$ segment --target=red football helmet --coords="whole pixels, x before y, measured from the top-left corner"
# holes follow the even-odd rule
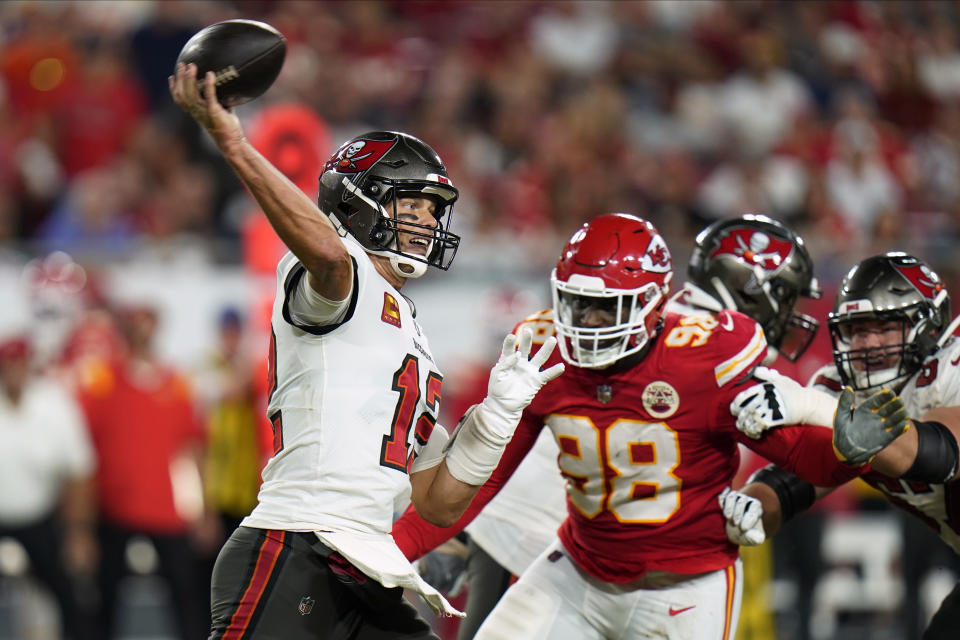
[[[642,349],[657,333],[673,274],[672,258],[664,240],[651,223],[631,214],[615,213],[600,216],[578,229],[567,243],[551,276],[555,322],[562,358],[573,365],[586,368],[602,368]]]

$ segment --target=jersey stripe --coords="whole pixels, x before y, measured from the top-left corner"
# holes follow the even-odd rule
[[[758,355],[765,352],[767,344],[761,328],[757,324],[754,335],[746,347],[729,359],[721,363],[715,367],[715,376],[719,388],[723,386],[740,375],[751,366]]]
[[[735,565],[730,565],[725,569],[727,587],[726,592],[726,599],[724,617],[723,640],[732,640],[735,591],[736,581],[736,574]]]
[[[249,583],[241,598],[240,603],[222,637],[223,640],[238,640],[243,637],[266,590],[278,559],[284,549],[285,531],[268,530],[258,552],[255,567]]]

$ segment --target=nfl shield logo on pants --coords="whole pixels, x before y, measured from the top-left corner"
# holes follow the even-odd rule
[[[301,599],[298,610],[301,615],[306,615],[310,613],[315,603],[315,599],[308,597],[310,596],[306,596]]]

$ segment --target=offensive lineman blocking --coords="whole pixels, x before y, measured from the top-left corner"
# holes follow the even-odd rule
[[[814,373],[807,388],[773,374],[768,379],[784,396],[783,414],[790,421],[818,422],[817,416],[801,417],[805,406],[827,403],[848,384],[860,398],[883,385],[897,390],[911,415],[923,417],[923,421],[914,420],[915,427],[876,455],[871,470],[861,478],[882,492],[891,503],[915,517],[934,530],[955,553],[960,553],[960,529],[955,516],[960,505],[954,486],[957,477],[959,420],[956,408],[960,405],[960,342],[954,332],[960,319],[951,320],[950,298],[939,276],[919,259],[899,251],[870,257],[855,265],[843,280],[827,323],[833,340],[835,361]],[[756,544],[831,490],[812,486],[773,466],[760,470],[743,489],[723,497],[723,505],[731,540],[739,544]],[[955,637],[960,613],[960,582],[942,603],[923,635],[924,640],[947,640]],[[747,426],[756,431],[778,426],[754,411],[760,400],[746,393],[737,402],[738,426]]]

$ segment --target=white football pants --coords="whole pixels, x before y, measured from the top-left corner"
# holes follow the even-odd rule
[[[478,631],[475,640],[611,640],[641,638],[654,638],[666,640],[734,640],[742,598],[742,564],[740,560],[725,569],[691,576],[653,571],[631,585],[619,585],[598,580],[579,570],[558,540],[541,554],[515,584],[510,587]]]

